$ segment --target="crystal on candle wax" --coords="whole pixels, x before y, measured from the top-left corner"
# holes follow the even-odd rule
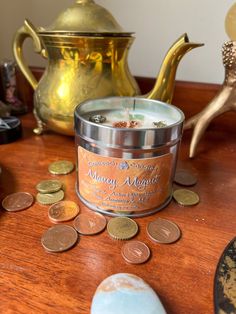
[[[163,121],[159,121],[157,122],[153,122],[154,126],[158,128],[166,127],[168,125]]]
[[[104,123],[106,121],[106,117],[105,117],[101,115],[94,115],[90,117],[89,120],[90,121],[96,123]]]
[[[121,121],[113,122],[113,125],[112,126],[116,128],[134,128],[139,126],[139,122],[134,120],[130,120],[132,121]]]

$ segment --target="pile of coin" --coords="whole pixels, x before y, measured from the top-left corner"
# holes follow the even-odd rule
[[[75,246],[78,240],[79,235],[91,236],[103,232],[107,226],[107,231],[111,238],[117,240],[126,240],[121,249],[121,255],[128,263],[135,264],[140,264],[146,262],[150,257],[151,253],[149,247],[143,242],[135,240],[129,240],[137,235],[139,228],[137,223],[132,219],[127,217],[124,213],[120,213],[120,217],[110,218],[107,225],[107,220],[102,214],[91,211],[80,214],[80,208],[75,202],[67,200],[63,201],[64,196],[63,185],[61,181],[56,179],[50,179],[39,182],[36,187],[38,192],[36,198],[39,203],[45,205],[51,205],[48,210],[48,216],[51,222],[56,224],[45,231],[41,239],[42,245],[47,252],[63,252]],[[167,244],[176,242],[181,236],[181,232],[178,226],[173,222],[162,218],[158,218],[148,224],[146,230],[148,237],[156,243]],[[19,192],[8,195],[2,202],[2,206],[8,211],[19,211],[28,208],[33,204],[34,200],[33,196],[26,192]],[[180,204],[184,206],[189,206],[199,203],[199,196],[193,191],[186,189],[178,189],[173,192],[173,198]],[[74,171],[74,166],[72,162],[63,160],[55,162],[49,165],[48,169],[51,174],[56,175],[64,175]],[[191,173],[182,169],[176,172],[175,183],[185,186],[191,186],[196,184],[197,180]],[[63,224],[65,222],[73,220],[73,226]]]
[[[94,235],[104,230],[107,222],[105,217],[103,215],[93,212],[80,214],[80,208],[75,202],[67,200],[63,201],[64,195],[62,188],[62,183],[58,180],[44,180],[37,184],[36,188],[38,192],[37,197],[38,202],[44,205],[51,205],[48,210],[48,214],[49,220],[57,225],[51,227],[45,231],[41,239],[42,245],[47,252],[63,252],[75,246],[78,240],[78,234],[89,235]],[[69,161],[64,160],[62,161],[57,161],[49,165],[48,169],[51,174],[56,175],[65,175],[71,173],[74,169],[74,165]],[[59,224],[73,220],[73,227],[65,224]]]
[[[38,192],[36,196],[37,201],[41,204],[44,205],[50,205],[52,204],[60,201],[63,200],[64,196],[64,192],[62,188],[62,182],[58,180],[46,180],[39,182],[36,187],[36,188]]]
[[[64,199],[64,195],[63,186],[62,182],[59,180],[53,180],[49,179],[51,180],[44,180],[38,183],[36,187],[36,188],[38,192],[36,196],[37,201],[41,204],[44,205],[50,205],[58,202]],[[56,175],[65,175],[71,173],[74,169],[74,164],[70,161],[64,160],[60,160],[54,162],[49,165],[48,169],[51,174]]]
[[[36,198],[39,203],[43,205],[50,205],[48,212],[48,216],[51,222],[58,223],[68,221],[74,218],[78,215],[79,211],[79,207],[75,203],[71,201],[62,201],[64,197],[63,185],[61,181],[56,179],[50,179],[48,180],[44,180],[38,183],[36,187],[38,192]],[[52,227],[45,231],[41,239],[42,246],[49,252],[62,252],[67,250],[71,248],[76,244],[78,237],[77,233],[72,226],[64,225],[57,225]],[[66,160],[62,160],[51,163],[48,168],[48,170],[51,174],[56,175],[65,175],[73,171],[75,165],[71,162]]]
[[[36,198],[39,203],[45,205],[51,205],[48,210],[48,216],[51,222],[56,224],[73,220],[73,227],[68,225],[62,224],[53,226],[44,232],[41,242],[46,251],[51,252],[62,252],[74,247],[78,240],[78,234],[87,235],[94,235],[103,231],[107,227],[107,232],[113,239],[120,240],[129,240],[136,236],[139,230],[138,225],[134,220],[120,213],[120,217],[111,218],[108,223],[105,217],[101,214],[91,211],[87,213],[79,214],[80,210],[78,205],[72,201],[62,201],[64,197],[63,185],[60,180],[52,179],[40,181],[36,187],[38,192]],[[169,220],[158,218],[148,224],[146,231],[150,239],[158,243],[167,244],[176,242],[181,237],[181,232],[178,226]],[[125,242],[121,249],[121,254],[126,261],[132,264],[140,264],[146,262],[150,257],[151,252],[149,248],[145,243],[135,240]],[[34,199],[32,195],[26,192],[19,192],[8,195],[2,202],[2,206],[8,211],[19,211],[30,207],[33,203]],[[195,192],[185,189],[178,189],[173,192],[173,198],[180,204],[184,206],[189,206],[199,203],[199,197]],[[57,161],[49,165],[48,169],[51,174],[56,175],[66,175],[74,170],[74,165],[69,161]],[[177,171],[174,179],[175,183],[185,186],[192,186],[196,184],[197,180],[191,173],[182,169]]]

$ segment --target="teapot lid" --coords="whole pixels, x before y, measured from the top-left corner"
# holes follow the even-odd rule
[[[97,4],[92,0],[77,0],[73,5],[60,14],[54,22],[50,26],[45,29],[40,28],[40,33],[69,33],[96,34],[106,34],[123,35],[128,35],[133,34],[128,32],[124,32],[122,27],[118,23],[112,15],[103,7]]]

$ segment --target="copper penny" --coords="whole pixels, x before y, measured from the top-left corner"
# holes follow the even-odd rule
[[[150,222],[147,227],[147,232],[150,238],[155,241],[159,243],[168,244],[175,242],[180,238],[181,234],[179,227],[174,223],[168,220],[160,218],[159,218],[154,221]]]
[[[68,221],[73,219],[78,215],[79,211],[79,207],[75,202],[71,201],[61,201],[52,205],[51,205],[48,211],[48,215],[50,220],[55,223],[60,222]]]
[[[101,214],[93,212],[91,212],[87,213],[81,214],[75,218],[74,222],[74,226],[77,231],[81,234],[86,235],[93,235],[98,233],[104,230],[106,226],[107,222],[105,217]]]
[[[187,186],[192,186],[196,184],[197,183],[197,179],[190,171],[182,169],[180,169],[176,171],[174,179],[174,182],[180,185]]]
[[[148,246],[144,243],[139,241],[128,241],[130,242],[125,243],[122,248],[121,251],[123,258],[128,262],[134,264],[140,264],[145,262],[149,259],[150,255],[150,250]]]
[[[57,225],[50,228],[44,233],[41,239],[42,246],[49,252],[62,252],[67,250],[74,246],[77,241],[78,237],[78,235],[76,231],[73,227],[66,225],[60,224],[62,225]]]
[[[29,193],[25,192],[19,192],[8,195],[4,198],[2,202],[2,205],[4,209],[10,212],[14,212],[23,210],[28,208],[32,205],[34,201],[34,197]]]

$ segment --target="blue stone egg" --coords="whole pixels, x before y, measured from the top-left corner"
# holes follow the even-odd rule
[[[152,288],[143,280],[139,277],[135,275],[126,273],[118,273],[106,278],[106,279],[101,282],[96,291],[93,298],[91,308],[91,314],[167,314],[159,298]]]

